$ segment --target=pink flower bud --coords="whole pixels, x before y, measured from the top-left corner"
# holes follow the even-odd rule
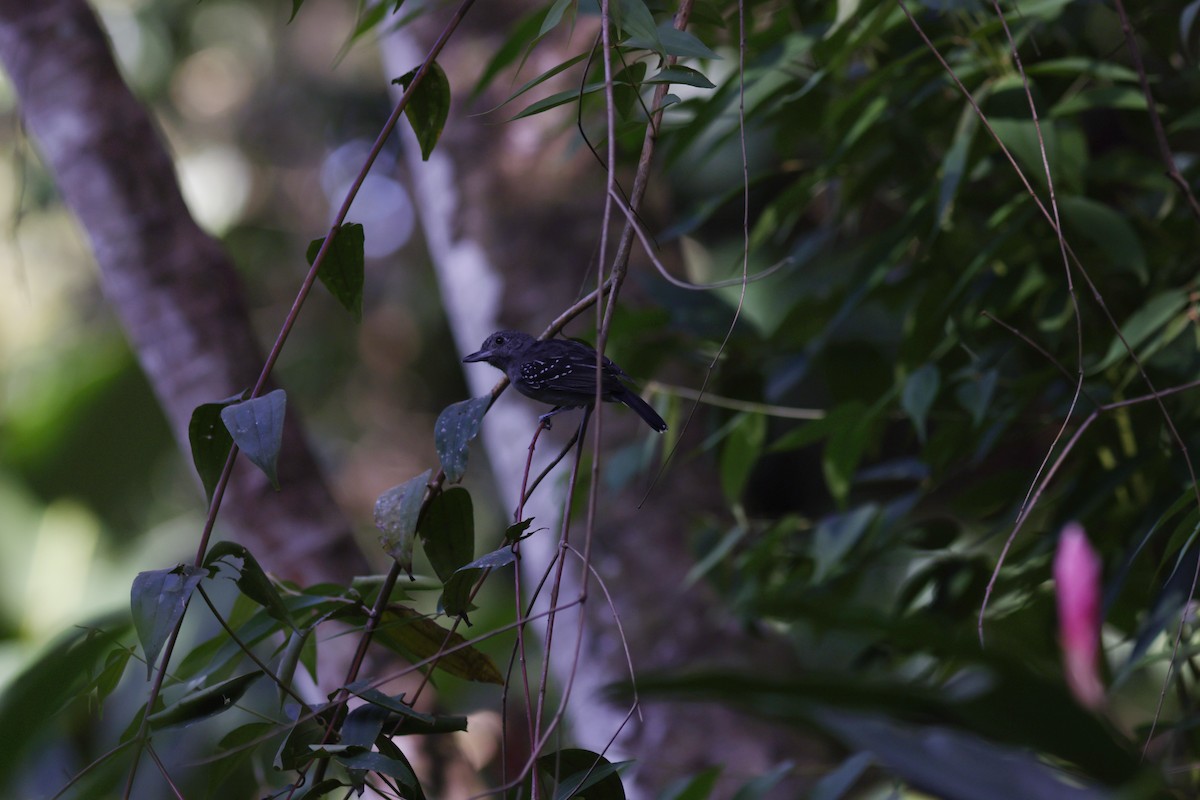
[[[1062,530],[1053,566],[1056,588],[1060,643],[1063,653],[1064,671],[1069,690],[1084,707],[1097,709],[1103,706],[1105,691],[1099,675],[1101,611],[1101,561],[1089,542],[1082,526],[1077,523],[1070,523]]]

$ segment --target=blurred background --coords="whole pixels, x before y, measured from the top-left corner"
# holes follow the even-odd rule
[[[0,94],[5,116],[0,196],[7,233],[0,242],[7,286],[0,300],[0,534],[1,670],[7,677],[33,649],[86,612],[123,605],[137,571],[189,557],[206,510],[193,467],[178,448],[100,287],[86,241],[20,127],[11,85]],[[238,268],[262,340],[272,341],[307,267],[304,252],[310,240],[323,234],[390,107],[373,46],[348,46],[357,18],[353,3],[314,1],[289,26],[286,3],[101,2],[96,5],[128,82],[150,106],[175,158],[189,209],[205,229],[223,240]],[[366,226],[370,302],[360,328],[326,294],[314,296],[279,365],[279,377],[305,418],[343,509],[366,529],[376,495],[434,459],[431,428],[438,409],[466,395],[457,357],[431,344],[446,337],[435,285],[416,230],[411,198],[396,178],[394,144],[360,194],[350,217]]]

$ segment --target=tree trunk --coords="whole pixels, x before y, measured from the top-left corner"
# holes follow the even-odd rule
[[[254,337],[235,270],[221,245],[197,227],[182,199],[171,160],[146,110],[123,82],[95,16],[84,0],[0,0],[0,57],[19,98],[23,118],[67,204],[82,223],[100,269],[102,283],[157,394],[183,452],[189,453],[187,427],[194,407],[239,393],[254,384],[264,359]],[[282,492],[274,493],[263,474],[241,458],[226,496],[221,521],[231,525],[267,568],[283,577],[302,581],[345,580],[367,568],[302,436],[294,405],[288,413],[279,467]]]

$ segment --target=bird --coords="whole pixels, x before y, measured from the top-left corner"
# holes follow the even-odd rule
[[[510,382],[521,394],[555,408],[538,418],[548,428],[549,418],[562,411],[582,407],[590,410],[596,399],[597,353],[593,348],[579,341],[564,339],[539,340],[521,331],[501,330],[488,335],[479,350],[463,358],[463,363],[484,362],[505,372]],[[601,400],[608,402],[620,402],[634,411],[656,432],[665,432],[668,426],[655,410],[624,382],[632,379],[617,365],[605,356],[601,370]]]

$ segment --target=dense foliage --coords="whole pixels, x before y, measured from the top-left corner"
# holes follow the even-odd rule
[[[1193,794],[1195,677],[1190,599],[1199,565],[1200,493],[1188,453],[1198,452],[1196,277],[1200,210],[1188,193],[1197,169],[1196,9],[1138,7],[1127,39],[1120,5],[1050,0],[1005,9],[976,2],[690,3],[686,33],[671,26],[676,7],[614,1],[614,90],[606,92],[603,58],[590,45],[518,90],[511,115],[557,114],[604,154],[607,101],[616,108],[615,148],[622,167],[641,154],[648,115],[664,108],[652,183],[670,202],[646,214],[658,257],[692,282],[734,281],[702,292],[647,278],[642,284],[653,305],[616,311],[611,345],[644,373],[669,362],[695,387],[716,361],[695,424],[723,495],[722,511],[693,517],[696,579],[710,583],[744,624],[793,642],[797,667],[791,680],[745,672],[639,675],[643,696],[718,699],[831,742],[838,758],[821,765],[812,796],[831,798],[900,784],[943,797],[1039,798]],[[199,564],[143,572],[133,584],[133,616],[71,633],[19,676],[0,701],[0,725],[64,708],[86,718],[131,674],[151,669],[187,607],[210,602],[228,625],[174,658],[153,706],[121,721],[76,791],[119,785],[133,750],[177,740],[179,726],[254,710],[213,748],[209,790],[256,758],[281,796],[316,797],[385,780],[399,797],[423,796],[413,769],[388,734],[429,735],[463,728],[464,716],[421,713],[365,675],[320,704],[303,699],[290,675],[314,667],[321,627],[337,622],[430,671],[484,684],[512,680],[459,628],[478,579],[511,564],[526,521],[477,551],[470,495],[458,486],[489,398],[449,406],[434,425],[439,464],[382,495],[375,512],[392,573],[351,586],[297,586],[270,579],[245,547],[219,542]],[[202,405],[194,419],[193,456],[211,496],[232,442],[274,478],[283,393]],[[598,28],[596,4],[557,1],[520,21],[479,77],[481,89],[572,26]],[[308,251],[326,286],[352,313],[362,317],[362,229],[349,223]],[[555,796],[622,797],[618,766],[580,750],[549,748],[537,766],[560,787]],[[450,88],[440,68],[402,78],[417,97],[408,117],[428,154],[446,123]],[[1067,586],[1091,573],[1058,541],[1071,522],[1099,556],[1103,587],[1088,587],[1104,622],[1071,608]],[[652,388],[676,435],[694,394],[664,381]],[[22,743],[0,750],[0,782],[18,775],[26,747],[40,746],[40,723]],[[394,588],[420,541],[434,575]],[[1096,664],[1070,648],[1100,639],[1102,688],[1084,689]],[[360,35],[383,23],[401,5],[383,1],[365,10]],[[542,84],[567,69],[582,88],[546,96]],[[700,776],[673,797],[701,797],[708,778]],[[272,674],[278,691],[245,694]],[[366,702],[346,715],[348,695]]]

